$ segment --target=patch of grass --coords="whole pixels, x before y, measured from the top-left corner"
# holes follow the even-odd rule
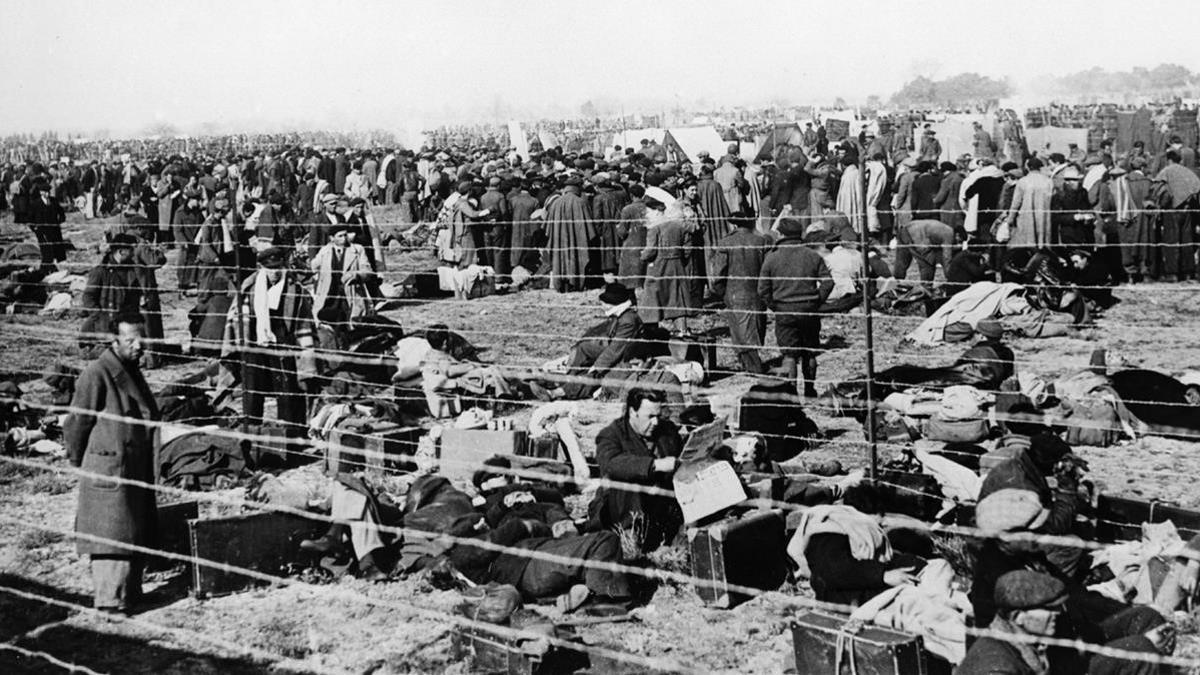
[[[9,485],[22,484],[39,475],[46,472],[37,468],[24,466],[9,462],[0,461],[0,485]]]
[[[19,535],[15,543],[16,547],[21,550],[30,550],[47,547],[60,542],[64,540],[65,536],[57,532],[39,529],[26,530]]]
[[[252,644],[258,648],[275,652],[294,659],[306,659],[312,651],[312,647],[307,626],[302,622],[293,618],[281,615],[264,617],[252,631]]]
[[[42,471],[30,481],[29,485],[32,491],[43,494],[56,495],[64,494],[72,491],[76,485],[76,479],[66,475],[50,471]]]

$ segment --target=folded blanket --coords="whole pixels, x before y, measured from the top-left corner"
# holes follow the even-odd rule
[[[832,533],[848,536],[852,556],[858,560],[876,560],[882,562],[891,561],[892,548],[882,528],[876,519],[851,507],[842,505],[823,505],[812,507],[803,513],[796,531],[788,545],[787,552],[799,567],[798,575],[803,579],[812,576],[804,554],[812,535]]]

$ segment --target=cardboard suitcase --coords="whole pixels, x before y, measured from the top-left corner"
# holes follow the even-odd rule
[[[808,675],[925,675],[929,672],[926,654],[921,637],[891,629],[875,626],[850,624],[848,616],[822,612],[807,612],[797,617],[792,625],[796,665],[796,672]]]
[[[524,448],[518,448],[517,454],[524,456],[544,459],[559,460],[563,458],[564,454],[560,447],[562,443],[557,433],[547,433],[537,437],[529,438]]]
[[[750,598],[748,594],[731,589],[730,586],[741,586],[765,591],[778,589],[787,578],[785,520],[780,510],[755,510],[740,516],[727,517],[708,526],[687,528],[687,533],[693,576],[707,583],[696,583],[695,590],[705,604],[728,609]]]
[[[304,555],[299,548],[300,540],[318,538],[330,527],[328,522],[285,513],[269,511],[228,517],[188,520],[191,553],[200,561],[206,560],[277,576],[290,564],[300,561]],[[192,592],[198,599],[227,594],[262,584],[260,579],[197,562],[192,565]]]
[[[439,451],[439,473],[452,480],[470,480],[474,473],[483,466],[483,462],[494,455],[519,455],[518,448],[523,452],[528,442],[526,430],[505,430],[461,429],[447,428],[442,433]]]
[[[1142,535],[1142,523],[1158,523],[1169,521],[1173,523],[1183,539],[1187,540],[1200,533],[1200,511],[1186,509],[1155,501],[1100,495],[1096,505],[1096,538],[1103,542],[1112,542],[1140,540]]]
[[[387,471],[410,471],[416,468],[413,460],[422,431],[420,427],[404,426],[388,422],[382,422],[361,418],[350,418],[329,433],[329,442],[325,447],[325,466],[330,475],[342,472],[368,471],[379,475]]]

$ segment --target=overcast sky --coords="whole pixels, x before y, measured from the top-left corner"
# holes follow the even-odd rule
[[[600,1],[366,0],[199,0],[195,1],[1,0],[0,64],[5,90],[0,109],[0,135],[17,131],[132,131],[160,122],[191,130],[204,123],[227,127],[404,128],[487,113],[498,100],[511,107],[539,111],[556,104],[573,111],[588,98],[645,102],[705,100],[725,104],[759,104],[775,98],[801,102],[888,96],[920,70],[943,77],[967,70],[1012,79],[1018,86],[1041,74],[1061,74],[1098,66],[1115,70],[1173,61],[1200,72],[1200,52],[1188,44],[1200,27],[1196,5],[1185,0],[1126,3],[1066,0],[1010,0],[1002,2],[908,1],[604,0]]]

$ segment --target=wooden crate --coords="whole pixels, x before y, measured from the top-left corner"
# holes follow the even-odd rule
[[[235,516],[188,520],[191,552],[199,559],[245,568],[276,576],[290,563],[298,562],[303,558],[298,543],[304,539],[320,537],[328,528],[328,521],[275,512],[262,512]],[[193,563],[192,568],[192,592],[198,599],[228,594],[263,584],[260,580],[200,563]]]

